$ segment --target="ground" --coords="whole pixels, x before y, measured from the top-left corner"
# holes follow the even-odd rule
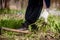
[[[48,22],[46,26],[45,24],[43,25],[44,20],[43,17],[40,21],[40,19],[34,24],[38,25],[38,31],[34,30],[33,32],[29,34],[19,33],[7,31],[2,30],[2,35],[0,35],[0,40],[60,40],[60,16],[51,16],[51,14],[49,18],[48,16]],[[3,14],[1,15],[0,16],[0,26],[8,26],[12,28],[14,28],[18,26],[19,22],[22,22],[17,20],[24,19],[24,15],[22,14]],[[30,31],[33,29],[29,28]],[[15,20],[10,20],[13,19]]]

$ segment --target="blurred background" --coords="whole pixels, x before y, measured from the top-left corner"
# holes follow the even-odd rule
[[[21,33],[23,34],[14,32],[6,31],[2,30],[2,40],[60,40],[60,0],[51,0],[50,10],[49,8],[50,16],[49,14],[47,21],[48,19],[48,24],[47,25],[43,24],[44,20],[43,18],[39,19],[35,24],[38,25],[38,31],[31,32],[33,33],[31,34],[25,34]],[[25,14],[28,3],[28,0],[0,0],[0,27],[6,27],[11,28],[15,28],[15,29],[20,27],[21,26],[21,22],[22,24],[25,20],[24,16]],[[32,31],[32,30],[29,26],[29,30]],[[51,15],[52,14],[54,15]],[[1,39],[1,38],[0,37],[0,39]]]
[[[28,0],[0,0],[0,9],[10,9],[19,10],[26,9],[26,8],[28,4]],[[57,8],[60,9],[60,0],[51,0],[51,6],[49,7],[53,8]]]

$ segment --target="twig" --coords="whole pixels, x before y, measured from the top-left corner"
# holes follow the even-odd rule
[[[2,30],[11,31],[21,33],[31,33],[27,30],[24,31],[20,30],[14,29],[3,27],[2,26]]]

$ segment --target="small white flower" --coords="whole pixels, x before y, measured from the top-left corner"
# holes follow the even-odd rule
[[[45,19],[45,22],[47,22],[47,19],[49,14],[47,10],[48,9],[44,9],[41,13],[39,20],[41,17]]]

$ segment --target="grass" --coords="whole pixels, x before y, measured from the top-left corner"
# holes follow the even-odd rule
[[[15,20],[11,19],[9,20],[1,20],[0,22],[0,26],[3,27],[14,28],[19,28],[21,24],[23,21],[24,20]]]
[[[16,32],[4,31],[4,30],[2,30],[2,40],[60,40],[60,16],[53,16],[53,15],[49,15],[49,17],[48,17],[48,22],[46,26],[43,22],[44,22],[44,19],[43,18],[42,19],[37,20],[37,22],[35,23],[37,25],[38,31],[34,30],[31,29],[31,25],[29,26],[29,30],[33,32],[31,34],[16,33]],[[4,15],[3,15],[4,17],[2,17],[2,19],[0,19],[0,27],[8,27],[8,28],[15,28],[16,29],[16,28],[19,28],[21,26],[21,23],[23,23],[24,21],[23,19],[19,19],[18,17],[14,16],[12,19],[10,16],[5,17]],[[25,12],[25,10],[23,11],[23,10],[18,11],[18,10],[7,10],[7,9],[2,9],[2,10],[0,10],[0,14],[12,14],[12,13],[15,14],[15,13],[20,13],[21,12],[21,13],[24,13]],[[0,18],[1,18],[1,17]],[[5,18],[5,19],[4,18]],[[17,20],[16,19],[17,19]],[[19,19],[19,20],[18,19]]]
[[[25,10],[17,10],[5,9],[0,9],[0,14],[14,14],[21,13],[25,13]]]
[[[43,25],[44,19],[43,18],[38,20],[35,24],[38,26],[38,31],[34,31],[30,34],[17,33],[14,32],[2,31],[2,36],[5,37],[7,38],[5,39],[12,40],[52,40],[50,39],[55,40],[60,40],[60,16],[54,16],[50,15],[48,19],[48,24],[47,25]],[[25,21],[22,20],[1,20],[0,22],[0,26],[3,26],[11,28],[18,28],[19,25]],[[28,29],[31,30],[31,28]]]

